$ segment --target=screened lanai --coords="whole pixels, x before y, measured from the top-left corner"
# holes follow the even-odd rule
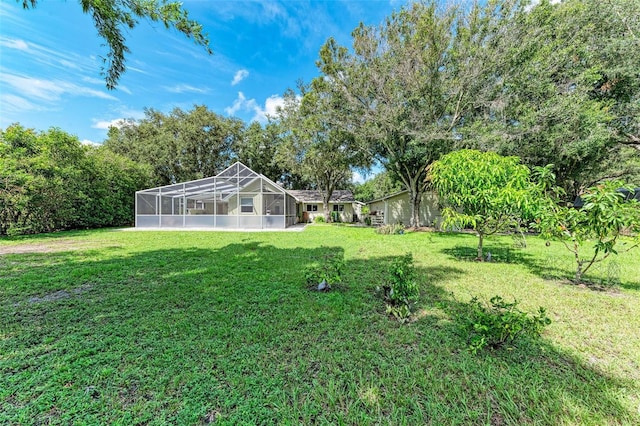
[[[135,206],[136,214],[136,227],[145,228],[209,228],[232,229],[283,229],[294,224],[296,219],[296,200],[282,188],[264,176],[256,173],[241,163],[237,162],[216,176],[177,184],[143,190],[136,192]]]

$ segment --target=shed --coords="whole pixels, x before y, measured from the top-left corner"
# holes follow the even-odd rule
[[[369,213],[373,218],[378,219],[371,222],[382,224],[398,224],[409,225],[411,220],[411,204],[408,190],[404,190],[376,199],[372,200],[366,203],[369,208]],[[442,223],[442,216],[437,204],[437,195],[433,192],[429,191],[424,193],[421,200],[419,216],[420,226],[427,226],[440,227]]]

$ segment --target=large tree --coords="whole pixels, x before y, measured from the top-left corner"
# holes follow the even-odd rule
[[[270,179],[276,182],[282,181],[285,170],[277,160],[277,153],[282,140],[280,133],[279,126],[275,123],[268,123],[263,127],[259,122],[255,121],[244,129],[242,138],[233,146],[234,154],[238,160],[256,172],[264,175]]]
[[[467,110],[460,131],[459,146],[498,151],[506,155],[518,155],[528,166],[542,166],[554,162],[558,181],[571,199],[596,181],[632,174],[638,153],[635,149],[638,132],[640,45],[638,41],[640,3],[636,0],[586,1],[567,0],[554,4],[544,0],[533,6],[525,2],[503,0],[487,2],[500,16],[493,25],[485,26],[488,35],[479,56],[490,63],[491,73],[479,75],[477,81],[477,102]]]
[[[352,50],[340,46],[331,38],[321,49],[318,65],[345,112],[339,116],[342,128],[370,142],[377,157],[387,170],[399,178],[410,193],[411,205],[411,226],[419,226],[419,207],[422,196],[427,187],[426,174],[428,165],[452,149],[459,138],[457,130],[476,96],[477,75],[488,73],[489,62],[481,62],[477,46],[483,46],[484,29],[493,18],[491,12],[476,5],[468,12],[453,8],[441,10],[434,0],[428,3],[415,3],[392,14],[381,26],[360,26],[354,30]]]
[[[353,189],[355,199],[359,201],[366,202],[403,190],[402,184],[398,179],[393,177],[389,172],[384,171],[363,183],[355,183]]]
[[[181,2],[166,0],[79,0],[83,13],[91,15],[95,27],[100,37],[103,38],[109,50],[104,60],[105,64],[103,71],[107,88],[112,90],[116,87],[121,76],[126,70],[126,60],[125,55],[130,52],[126,45],[125,33],[135,27],[141,19],[162,23],[167,28],[173,28],[188,37],[193,39],[196,44],[203,46],[207,53],[212,54],[209,44],[208,34],[204,33],[201,24],[189,18],[188,11],[184,9]],[[35,8],[39,0],[16,0],[26,9]]]
[[[209,110],[204,106],[195,106],[193,110],[186,112],[176,107],[169,115],[153,109],[145,109],[145,118],[138,121],[127,121],[119,127],[111,127],[105,144],[110,150],[128,157],[135,161],[148,164],[154,169],[158,185],[162,185],[197,179],[215,175],[228,166],[233,157],[233,148],[242,139],[244,125],[239,119],[223,117]]]
[[[334,124],[336,114],[339,110],[331,93],[328,91],[324,80],[316,79],[309,86],[300,85],[301,95],[297,95],[291,90],[285,94],[285,103],[278,113],[285,140],[279,153],[282,163],[288,166],[293,172],[310,181],[322,194],[324,214],[326,221],[330,220],[329,202],[335,189],[347,185],[352,176],[352,167],[367,167],[371,158],[358,147],[353,135]]]

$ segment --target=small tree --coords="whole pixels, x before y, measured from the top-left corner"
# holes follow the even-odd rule
[[[584,204],[580,209],[555,205],[547,209],[537,223],[537,227],[543,236],[550,239],[559,240],[574,256],[576,267],[574,282],[581,283],[584,275],[595,263],[603,261],[612,254],[617,254],[619,250],[619,238],[622,232],[626,230],[633,232],[640,232],[640,207],[635,200],[625,200],[625,195],[618,190],[622,186],[620,182],[609,182],[595,187],[589,188],[586,194],[582,195]],[[639,238],[637,237],[635,242],[622,251],[626,252],[637,247]],[[588,242],[595,242],[591,249],[585,247]]]
[[[522,218],[531,214],[540,199],[538,186],[532,183],[529,169],[521,164],[518,157],[504,157],[492,152],[482,152],[474,150],[461,150],[445,155],[430,167],[430,179],[440,198],[445,226],[463,227],[470,226],[475,230],[479,238],[477,256],[478,260],[483,261],[483,242],[485,237],[494,233],[507,231],[518,227]]]

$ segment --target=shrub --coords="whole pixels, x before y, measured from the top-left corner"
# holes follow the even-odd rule
[[[315,216],[313,220],[315,224],[316,223],[325,223],[325,219],[323,215],[317,215],[319,216]]]
[[[370,217],[368,216],[364,218],[364,221],[365,225],[370,226],[372,222]]]
[[[331,218],[332,222],[336,223],[340,223],[341,221],[340,213],[336,211],[332,211],[331,214]]]
[[[547,317],[545,309],[540,307],[536,316],[517,309],[518,302],[509,303],[499,296],[495,296],[490,299],[489,305],[483,304],[475,297],[467,304],[463,308],[459,314],[462,325],[463,332],[468,339],[469,349],[474,354],[487,347],[495,349],[512,344],[518,340],[525,338],[538,338],[544,327],[550,324],[551,320]]]
[[[393,305],[405,305],[409,306],[411,302],[415,300],[419,294],[418,286],[415,277],[415,268],[413,264],[413,257],[411,253],[408,253],[403,256],[397,257],[393,260],[389,268],[388,286],[385,288],[386,292],[385,296],[389,303]]]
[[[393,234],[397,235],[400,234],[404,234],[405,230],[405,229],[404,225],[400,224],[387,224],[376,228],[375,232],[378,234],[386,234],[390,235]]]
[[[308,286],[315,288],[324,281],[327,285],[326,290],[330,289],[332,284],[336,284],[342,281],[342,271],[345,265],[343,253],[327,253],[322,256],[321,261],[305,267],[304,274]]]

